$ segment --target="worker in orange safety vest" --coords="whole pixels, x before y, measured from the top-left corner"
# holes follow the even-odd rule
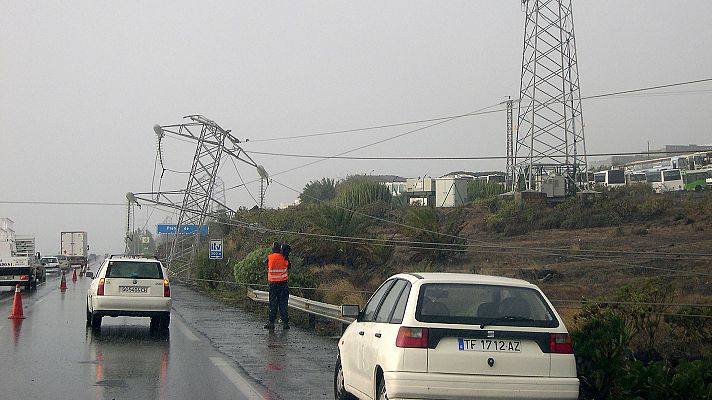
[[[283,329],[289,329],[288,302],[289,296],[288,275],[290,263],[281,252],[282,246],[279,242],[275,242],[272,248],[272,252],[267,258],[269,293],[269,318],[268,322],[263,328],[273,330],[275,326],[275,322],[278,309],[283,325]]]

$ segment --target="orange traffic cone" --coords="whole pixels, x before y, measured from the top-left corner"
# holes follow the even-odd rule
[[[77,280],[77,278],[76,269],[73,269],[72,280],[74,282],[78,281]]]
[[[23,309],[22,302],[22,296],[20,290],[20,284],[16,285],[14,300],[13,303],[12,311],[8,318],[9,319],[24,319]]]
[[[63,270],[62,274],[60,286],[60,290],[64,291],[67,289],[65,273]]]

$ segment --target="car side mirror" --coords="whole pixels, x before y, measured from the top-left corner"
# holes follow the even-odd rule
[[[359,305],[347,304],[341,306],[341,313],[343,317],[348,318],[358,319],[358,318],[360,314],[360,309]]]
[[[86,271],[85,274],[86,277],[89,278],[93,279],[94,277],[94,273],[91,271]]]

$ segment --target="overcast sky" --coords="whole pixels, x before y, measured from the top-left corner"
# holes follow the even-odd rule
[[[518,94],[524,17],[519,0],[463,1],[101,1],[1,1],[0,10],[0,201],[125,202],[126,191],[151,191],[156,145],[153,124],[177,124],[185,114],[203,114],[247,142],[244,150],[306,154],[335,154],[423,126],[417,125],[306,139],[260,142],[256,140],[341,130],[460,114],[493,105]],[[597,0],[573,1],[582,96],[712,77],[712,2],[705,0]],[[591,100],[582,103],[588,152],[637,151],[669,144],[712,143],[712,83],[668,90],[676,93]],[[120,206],[67,206],[0,204],[0,215],[14,219],[17,234],[36,234],[39,250],[57,254],[61,230],[88,230],[92,253],[121,252],[127,212]],[[482,156],[505,155],[505,114],[464,118],[352,153],[363,156]],[[309,181],[326,176],[340,178],[354,173],[393,174],[409,177],[441,175],[450,171],[504,169],[504,161],[354,161],[330,160],[274,177],[276,181],[299,190]],[[189,170],[193,149],[189,144],[166,139],[166,168]],[[272,173],[299,166],[311,160],[252,155]],[[294,200],[298,194],[273,183],[266,194],[269,207]],[[229,205],[251,207],[255,203],[242,187],[226,193]],[[136,225],[152,228],[166,216],[157,211],[149,221],[146,206],[136,215]],[[185,188],[186,175],[166,173],[162,189]],[[241,183],[230,162],[220,172],[228,187]],[[250,182],[258,176],[254,169],[238,163],[243,178]],[[257,184],[247,185],[256,197]]]

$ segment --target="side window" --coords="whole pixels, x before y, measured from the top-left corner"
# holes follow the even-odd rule
[[[391,323],[398,324],[402,323],[404,316],[405,310],[411,287],[411,283],[407,283],[406,287],[402,291],[394,310],[393,314],[390,321]]]
[[[388,322],[401,293],[406,284],[406,281],[400,279],[395,282],[392,287],[388,293],[385,297],[377,313],[375,318],[375,322]]]
[[[382,300],[388,290],[393,284],[395,280],[389,280],[380,286],[378,290],[374,294],[369,301],[363,311],[363,317],[359,320],[366,322],[372,321],[376,311]]]

